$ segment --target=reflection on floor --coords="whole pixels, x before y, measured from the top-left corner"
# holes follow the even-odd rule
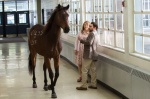
[[[32,76],[29,75],[28,70],[28,52],[29,54],[27,42],[23,42],[21,43],[6,43],[0,44],[0,99],[50,99],[51,97],[51,91],[44,91],[43,88],[44,83],[43,70],[42,66],[43,64],[43,58],[42,56],[38,56],[37,58],[36,75],[38,88],[34,89],[32,87]],[[76,87],[80,85],[82,83],[77,83],[76,80],[78,76],[78,73],[76,68],[72,66],[68,63],[65,60],[61,59],[60,64],[60,75],[56,86],[56,90],[58,98],[56,99],[122,99],[112,93],[101,86],[100,87],[99,85],[97,90],[88,89],[87,91],[80,91],[76,90]],[[52,65],[53,68],[53,63]]]

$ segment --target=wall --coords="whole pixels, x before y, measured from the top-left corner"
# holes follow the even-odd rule
[[[59,1],[55,0],[41,0],[43,1],[39,0],[29,0],[29,5],[30,19],[30,27],[31,27],[36,24],[39,23],[37,24],[42,24],[42,9],[44,9],[44,22],[46,25],[48,18],[49,20],[51,10],[55,9],[56,6]]]
[[[32,27],[34,25],[38,23],[38,20],[37,16],[38,18],[37,13],[37,0],[29,0],[29,9],[30,23],[30,27]]]
[[[42,14],[41,5],[41,0],[38,0],[37,5],[37,15],[38,23],[41,24],[41,12]]]
[[[41,5],[41,9],[44,9],[44,23],[46,24],[48,19],[49,19],[51,13],[53,9],[55,9],[56,6],[58,1],[56,0],[42,0]]]
[[[110,56],[107,55],[103,53],[99,53],[99,58],[96,64],[97,70],[97,79],[110,87],[114,89],[123,95],[130,99],[150,99],[150,93],[149,95],[150,87],[150,74],[148,70],[145,70],[140,68],[136,65],[133,65],[115,58],[115,57],[125,53],[120,52],[122,53],[116,55],[114,55],[114,57]],[[63,49],[61,53],[61,55],[67,59],[72,63],[75,65],[74,45],[74,43],[75,37],[68,35],[62,33],[62,37],[61,37]],[[110,53],[114,53],[114,52],[110,52]],[[126,58],[129,60],[131,59]],[[106,50],[108,51],[110,49]],[[120,56],[121,57],[124,55]],[[139,63],[138,61],[137,63]],[[110,50],[111,51],[111,48]],[[140,59],[139,60],[140,62]]]

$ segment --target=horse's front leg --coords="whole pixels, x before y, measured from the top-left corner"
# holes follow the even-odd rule
[[[52,91],[52,98],[57,98],[56,92],[55,91],[55,87],[57,80],[59,76],[59,56],[58,58],[54,58],[54,64],[55,72],[55,76],[53,82],[52,84],[51,82],[50,88]],[[52,72],[51,69],[50,72]],[[52,75],[54,74],[49,74]]]
[[[59,76],[59,57],[55,57],[57,58],[54,58],[54,64],[55,72],[54,85],[55,86],[58,78]]]
[[[51,97],[53,98],[57,98],[57,96],[54,89],[54,83],[53,79],[54,77],[53,72],[51,68],[50,60],[48,58],[44,58],[45,63],[47,68],[48,68],[50,80],[51,80],[51,85],[49,87],[51,88],[49,89],[53,91],[52,92]]]
[[[45,82],[43,90],[44,89],[46,91],[48,91],[47,78],[46,72],[47,68],[46,69],[45,61],[43,65],[44,77],[44,84]]]

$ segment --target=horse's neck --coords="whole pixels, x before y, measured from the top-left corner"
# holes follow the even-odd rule
[[[60,37],[60,32],[61,28],[54,24],[53,24],[50,30],[49,29],[49,34],[48,32],[47,36],[49,39],[48,38],[49,43],[53,43],[53,44],[58,42],[58,41]]]
[[[49,31],[48,35],[47,33],[48,38],[56,38],[54,39],[59,38],[59,33],[60,35],[61,28],[55,24],[54,23]]]
[[[50,49],[55,49],[57,46],[59,42],[60,36],[61,28],[59,27],[54,23],[51,27],[51,29],[46,33],[44,33],[43,37],[40,38],[40,42],[44,42],[43,43],[45,46],[42,47],[46,47],[47,50],[47,48]]]

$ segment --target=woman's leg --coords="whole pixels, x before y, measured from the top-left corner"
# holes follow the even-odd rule
[[[82,80],[82,65],[78,65],[79,77],[77,80],[77,82],[81,82]]]

